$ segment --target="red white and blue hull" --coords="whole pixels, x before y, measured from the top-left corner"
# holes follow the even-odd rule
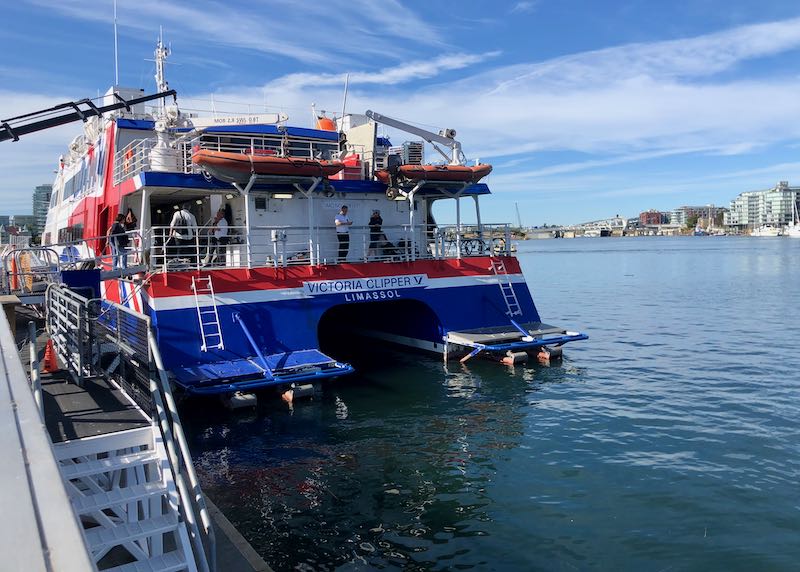
[[[165,365],[175,376],[176,383],[194,393],[218,393],[291,383],[289,378],[265,380],[245,331],[237,325],[235,317],[243,320],[263,355],[286,355],[288,360],[296,352],[301,360],[315,356],[301,354],[320,347],[320,329],[327,319],[345,320],[342,330],[351,333],[360,331],[385,340],[433,352],[445,353],[447,332],[509,326],[507,306],[489,257],[393,263],[344,264],[329,266],[214,270],[209,272],[173,272],[156,277],[138,293],[125,281],[105,281],[105,296],[112,301],[120,301],[151,316]],[[192,276],[209,275],[213,276],[216,304],[226,349],[201,350],[197,303],[191,289]],[[506,257],[507,281],[514,290],[521,309],[520,323],[537,323],[541,320],[515,257]],[[530,341],[521,348],[533,350],[544,345],[557,345],[584,338],[584,334],[565,335]],[[309,379],[331,377],[352,371],[334,369]],[[200,309],[211,309],[211,300],[199,300]]]

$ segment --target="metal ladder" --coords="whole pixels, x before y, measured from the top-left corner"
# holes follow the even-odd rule
[[[192,289],[194,294],[202,340],[201,351],[206,352],[210,349],[224,349],[224,344],[215,295],[213,287],[212,277],[209,275],[200,277],[192,276]],[[200,300],[200,295],[208,295],[211,299],[211,309],[201,307]]]
[[[522,310],[512,284],[509,278],[505,264],[502,259],[495,258],[491,258],[491,269],[498,279],[498,284],[502,293],[507,309],[506,314],[511,318],[522,315]]]
[[[54,450],[72,505],[84,528],[85,539],[96,567],[102,571],[127,572],[197,570],[187,527],[179,506],[179,494],[163,443],[153,425],[114,433],[55,444]]]

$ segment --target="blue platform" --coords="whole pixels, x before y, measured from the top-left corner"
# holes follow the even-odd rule
[[[354,372],[352,366],[337,361],[314,349],[278,353],[264,356],[267,365],[270,370],[271,378],[265,377],[265,371],[258,357],[245,358],[227,361],[197,364],[192,366],[172,368],[177,384],[191,393],[204,394],[228,393],[234,391],[250,391],[265,387],[319,380]]]

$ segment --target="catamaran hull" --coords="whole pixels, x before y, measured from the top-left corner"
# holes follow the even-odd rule
[[[315,268],[305,267],[218,270],[202,273],[213,277],[224,349],[202,349],[198,313],[211,309],[211,300],[199,297],[199,310],[189,286],[197,272],[178,272],[155,278],[141,296],[130,296],[124,283],[106,283],[106,297],[125,299],[151,315],[166,367],[174,373],[177,384],[192,392],[228,392],[291,383],[291,378],[264,381],[257,354],[277,355],[316,350],[323,341],[374,331],[377,339],[440,354],[450,352],[455,358],[476,348],[447,342],[452,333],[492,328],[504,329],[518,351],[586,339],[582,334],[549,335],[525,341],[512,327],[505,296],[491,270],[491,257],[481,257],[462,260],[422,261],[407,263],[378,263]],[[518,323],[539,324],[540,318],[516,259],[505,258],[508,273],[504,278],[514,291],[519,307]],[[508,352],[507,344],[493,348],[490,344],[483,349],[486,354]],[[328,369],[316,375],[332,377],[351,371]],[[236,320],[243,321],[253,337],[252,343]]]

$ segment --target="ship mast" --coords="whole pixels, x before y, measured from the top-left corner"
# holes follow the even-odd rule
[[[164,64],[167,58],[170,54],[170,49],[163,44],[163,29],[161,29],[155,52],[154,52],[156,67],[155,79],[159,93],[168,90],[168,84],[165,78],[164,68]],[[161,115],[163,116],[165,109],[165,101],[163,98],[160,102],[160,107]]]

